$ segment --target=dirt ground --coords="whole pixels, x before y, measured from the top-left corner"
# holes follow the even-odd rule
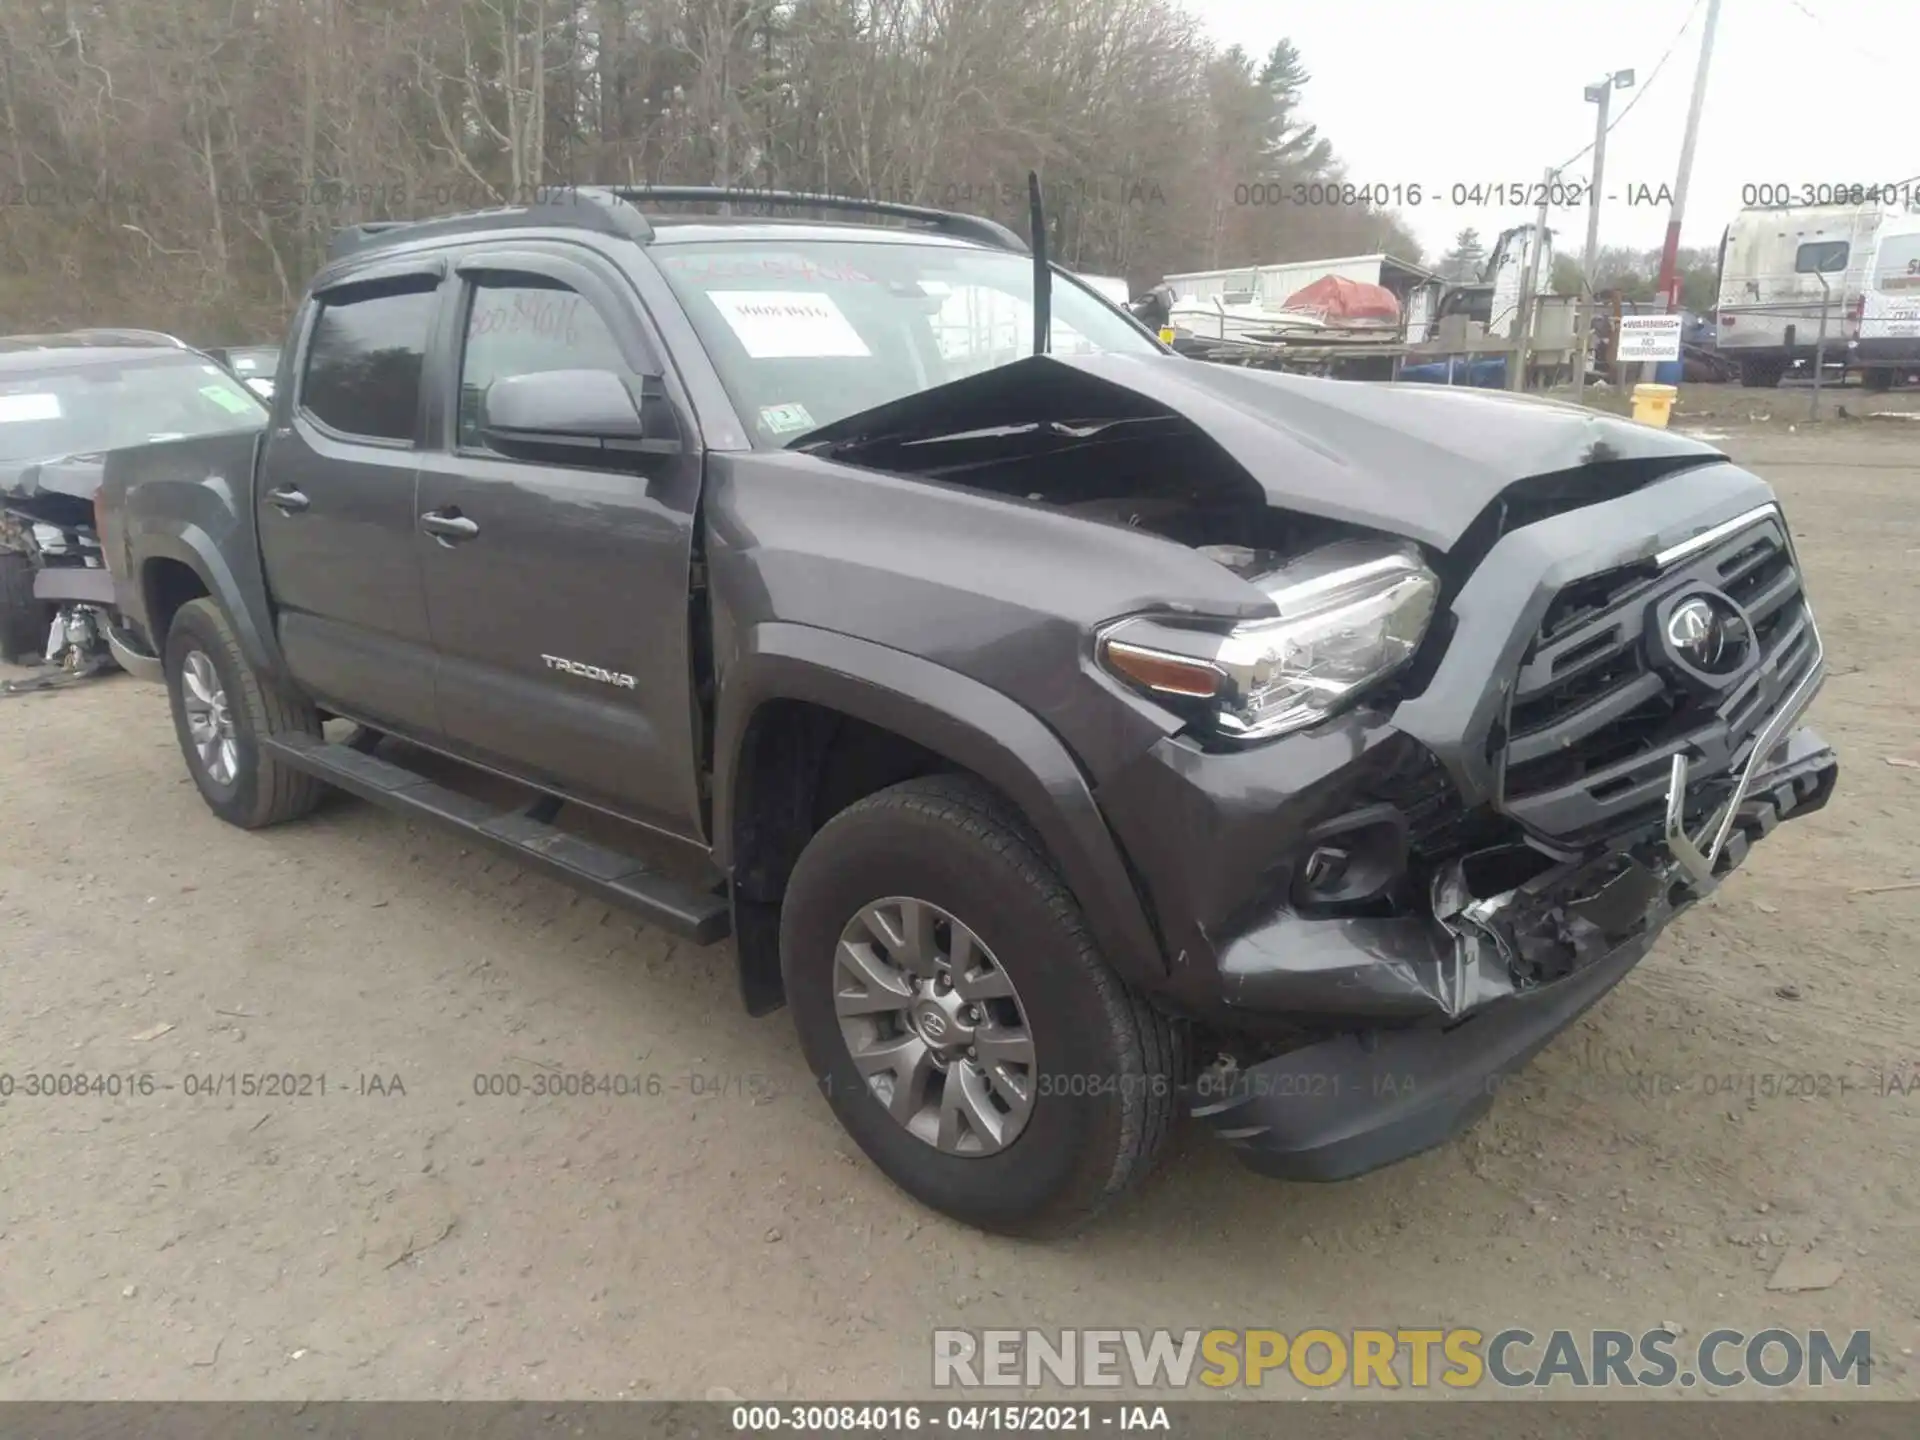
[[[1771,1324],[1875,1333],[1874,1396],[1920,1396],[1920,1083],[1920,963],[1920,732],[1912,717],[1920,682],[1920,438],[1902,421],[1793,422],[1783,396],[1697,388],[1679,414],[1778,485],[1797,531],[1833,668],[1813,719],[1844,756],[1839,793],[1827,812],[1785,826],[1591,1015],[1555,1042],[1474,1131],[1434,1153],[1337,1188],[1259,1180],[1191,1125],[1144,1191],[1089,1234],[1051,1247],[989,1239],[915,1208],[861,1158],[807,1084],[787,1020],[740,1014],[727,950],[677,944],[512,864],[343,796],[307,822],[249,835],[214,821],[185,777],[159,691],[122,675],[63,692],[0,700],[0,1072],[151,1074],[154,1093],[0,1099],[0,1398],[698,1398],[717,1386],[751,1398],[882,1398],[930,1394],[933,1326],[1385,1326],[1762,1328]],[[545,1069],[636,1075],[639,1094],[575,1099],[478,1094],[475,1079]],[[187,1094],[188,1076],[324,1075],[326,1092],[266,1099]],[[1830,1289],[1770,1294],[1768,1276],[1796,1250],[1843,1265]],[[1785,1099],[1780,1077],[1805,1077],[1818,1093]]]

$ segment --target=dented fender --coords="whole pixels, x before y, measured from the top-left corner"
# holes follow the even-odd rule
[[[793,624],[769,623],[753,627],[725,664],[715,735],[714,856],[725,871],[734,871],[735,813],[740,804],[738,762],[753,714],[769,701],[797,699],[888,729],[973,772],[1004,795],[1034,827],[1078,901],[1106,959],[1134,984],[1154,984],[1165,975],[1164,959],[1113,839],[1074,758],[1035,716],[976,681],[917,657],[847,636]]]

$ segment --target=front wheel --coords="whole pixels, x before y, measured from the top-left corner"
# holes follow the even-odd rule
[[[1151,1168],[1176,1114],[1176,1030],[1127,988],[1099,956],[1076,904],[1018,815],[982,785],[962,777],[934,777],[901,783],[858,802],[827,823],[804,851],[789,882],[782,913],[781,954],[786,993],[806,1058],[832,1109],[862,1150],[901,1188],[933,1208],[981,1229],[1028,1236],[1064,1233],[1089,1220]]]
[[[322,783],[263,754],[261,740],[292,733],[320,735],[320,721],[312,706],[253,669],[247,660],[226,617],[211,599],[198,599],[179,608],[168,629],[164,651],[164,673],[178,739],[191,776],[210,809],[222,819],[248,830],[296,818],[311,811],[323,792]]]
[[[17,550],[0,550],[0,660],[12,663],[30,663],[44,657],[57,606],[34,597],[33,589],[36,567],[32,556]]]

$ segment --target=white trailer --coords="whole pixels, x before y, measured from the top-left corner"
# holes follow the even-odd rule
[[[1814,359],[1824,308],[1828,359],[1837,362],[1847,357],[1847,323],[1867,287],[1879,231],[1890,213],[1884,202],[1800,208],[1748,208],[1739,213],[1722,237],[1715,348],[1740,365],[1743,384],[1772,387],[1792,365]]]

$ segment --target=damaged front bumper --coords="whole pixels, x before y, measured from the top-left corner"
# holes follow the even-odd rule
[[[1372,1017],[1382,1024],[1348,1031],[1252,1066],[1218,1066],[1202,1074],[1189,1095],[1193,1109],[1257,1171],[1283,1178],[1328,1181],[1352,1177],[1440,1144],[1477,1119],[1492,1102],[1502,1078],[1520,1067],[1625,976],[1672,919],[1715,887],[1779,821],[1823,807],[1837,780],[1838,759],[1813,730],[1801,727],[1754,759],[1696,837],[1686,834],[1685,766],[1676,766],[1668,823],[1598,857],[1563,862],[1501,893],[1476,897],[1474,876],[1497,856],[1467,856],[1434,877],[1432,917],[1311,920],[1289,914],[1236,940],[1221,956],[1222,979],[1233,1002],[1266,1010]]]
[[[1378,711],[1357,710],[1268,746],[1220,753],[1171,737],[1104,782],[1098,798],[1150,893],[1169,961],[1163,1000],[1219,1036],[1224,1054],[1192,1087],[1191,1107],[1260,1170],[1298,1178],[1338,1180],[1440,1143],[1484,1110],[1495,1085],[1620,979],[1676,915],[1714,888],[1779,821],[1825,805],[1838,773],[1836,756],[1802,720],[1825,674],[1824,654],[1783,514],[1757,478],[1718,464],[1506,532],[1467,576],[1448,609],[1453,628],[1427,681]],[[1723,640],[1708,671],[1690,661],[1679,610],[1709,610]]]

